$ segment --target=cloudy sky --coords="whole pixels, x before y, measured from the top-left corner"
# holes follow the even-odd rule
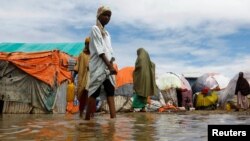
[[[89,34],[91,26],[95,24],[97,8],[101,5],[108,5],[112,10],[112,15],[110,23],[106,27],[112,37],[112,45],[115,52],[116,60],[119,68],[127,66],[133,66],[136,59],[136,50],[141,47],[145,48],[149,52],[151,59],[156,65],[156,71],[158,75],[164,72],[173,72],[181,74],[202,74],[208,72],[216,72],[232,78],[238,71],[246,71],[250,70],[250,32],[250,0],[108,0],[104,1],[88,0],[0,0],[0,42],[50,43],[51,42],[83,42],[84,38]]]

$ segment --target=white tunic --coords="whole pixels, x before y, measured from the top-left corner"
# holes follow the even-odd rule
[[[91,95],[101,86],[105,79],[110,79],[111,83],[115,86],[114,75],[109,75],[107,69],[107,67],[105,63],[99,55],[103,53],[104,53],[108,60],[112,60],[111,59],[113,56],[113,50],[111,44],[111,38],[108,32],[105,29],[106,34],[107,35],[103,38],[99,29],[95,24],[92,28],[90,35],[90,43],[89,45],[90,53],[89,70],[90,74],[89,89],[88,95],[90,96]]]

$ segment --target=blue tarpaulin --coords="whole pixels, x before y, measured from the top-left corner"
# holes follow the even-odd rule
[[[59,50],[68,54],[72,56],[78,56],[84,47],[84,43],[82,42],[73,42],[71,43],[0,43],[0,52],[35,52],[46,51],[55,50]]]

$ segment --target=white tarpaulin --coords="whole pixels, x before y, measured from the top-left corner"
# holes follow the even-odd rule
[[[226,88],[220,92],[219,97],[219,103],[222,107],[227,101],[232,101],[232,99],[233,99],[235,95],[235,91],[238,78],[239,74],[236,74],[230,81]],[[250,85],[250,72],[243,72],[244,74],[244,76],[243,76],[248,82]]]
[[[213,88],[219,87],[220,90],[225,89],[227,86],[229,82],[229,78],[228,78],[221,74],[215,73],[206,73],[202,75],[203,76],[198,77],[196,81],[195,82],[192,87],[193,93],[199,92],[204,88],[206,87],[210,89],[215,89]]]

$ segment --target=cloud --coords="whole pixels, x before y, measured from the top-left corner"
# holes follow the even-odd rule
[[[234,22],[240,24],[239,20],[243,23],[250,21],[249,11],[250,5],[249,1],[245,0],[233,1],[235,0],[222,0],[218,1],[212,0],[213,1],[197,0],[188,0],[190,1],[182,0],[177,0],[173,1],[167,0],[156,1],[148,0],[138,0],[136,1],[130,0],[116,2],[114,1],[110,2],[111,7],[114,7],[116,11],[113,13],[116,13],[115,18],[117,23],[122,23],[134,25],[138,25],[138,27],[153,28],[159,29],[174,28],[172,29],[187,27],[193,27],[198,26],[205,21],[213,22],[217,23],[219,21],[227,21]]]
[[[39,0],[35,1],[29,0],[17,0],[15,1],[5,1],[1,3],[0,16],[0,22],[2,26],[0,28],[1,32],[0,35],[1,37],[0,41],[5,42],[53,42],[64,42],[81,41],[81,30],[85,31],[89,30],[92,24],[94,23],[95,17],[93,12],[89,12],[89,8],[87,6],[87,1],[81,3],[77,2],[69,1],[61,1],[55,0],[47,1]],[[78,32],[74,32],[78,30]]]
[[[92,25],[95,24],[97,8],[101,5],[108,5],[112,10],[112,15],[110,23],[106,28],[110,31],[112,38],[112,42],[116,57],[120,67],[129,66],[134,65],[136,58],[136,50],[140,47],[144,47],[149,53],[153,62],[155,62],[158,73],[162,72],[171,71],[180,73],[193,72],[210,72],[208,71],[220,72],[230,76],[241,70],[247,70],[250,64],[248,55],[249,45],[247,41],[243,43],[231,37],[236,34],[240,36],[236,37],[240,39],[243,35],[241,30],[250,31],[250,0],[244,0],[181,0],[107,0],[95,1],[83,0],[79,1],[71,0],[66,1],[56,0],[14,0],[12,1],[2,1],[0,12],[0,42],[81,42],[87,36]],[[235,46],[239,48],[245,48],[238,51]]]

